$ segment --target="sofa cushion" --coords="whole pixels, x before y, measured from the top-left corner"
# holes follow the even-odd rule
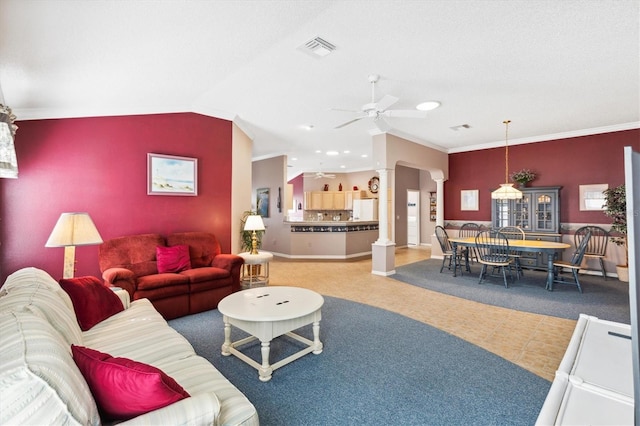
[[[188,276],[190,283],[197,283],[207,281],[216,281],[220,280],[222,282],[213,286],[215,287],[229,285],[231,284],[230,280],[225,280],[232,277],[230,271],[224,269],[213,267],[202,267],[188,270],[181,272],[180,275]]]
[[[191,269],[191,266],[189,254],[189,247],[186,245],[179,245],[170,247],[158,246],[156,249],[157,265],[158,273],[177,273],[186,270]]]
[[[119,420],[128,419],[166,406],[190,396],[176,381],[157,368],[131,359],[116,357],[88,348],[72,345],[72,351],[74,360],[87,381],[100,409],[108,419]]]
[[[157,273],[156,256],[156,247],[164,245],[164,238],[158,234],[142,234],[115,238],[106,241],[99,246],[99,259],[100,271],[103,272],[109,268],[118,267],[129,269],[137,276],[149,275]]]
[[[100,425],[100,416],[88,386],[72,358],[69,346],[46,320],[30,312],[5,312],[0,312],[0,347],[2,351],[0,358],[0,424],[22,425],[31,424],[65,424]]]
[[[74,310],[81,329],[86,331],[105,319],[123,310],[123,305],[119,298],[111,289],[107,287],[97,278],[90,276],[60,279],[60,285],[69,295],[73,303]]]
[[[189,246],[190,255],[192,268],[197,268],[207,266],[211,266],[214,257],[221,253],[221,247],[215,235],[207,232],[185,232],[183,233],[174,233],[167,236],[166,241],[168,246],[185,245]]]
[[[35,268],[24,268],[10,275],[0,290],[0,311],[29,312],[35,314],[48,321],[64,340],[67,345],[82,343],[82,333],[79,326],[70,297],[53,278],[43,271]]]
[[[163,274],[156,274],[139,277],[137,281],[138,286],[137,287],[138,291],[158,290],[165,291],[166,293],[165,297],[175,294],[184,294],[188,293],[187,284],[188,286],[188,277],[179,274],[169,273],[165,273]]]

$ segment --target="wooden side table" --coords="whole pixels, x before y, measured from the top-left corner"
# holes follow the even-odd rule
[[[273,259],[273,254],[265,251],[259,251],[259,253],[254,255],[247,252],[237,254],[245,260],[241,272],[241,284],[243,289],[249,289],[255,287],[267,286],[269,282],[269,262]]]

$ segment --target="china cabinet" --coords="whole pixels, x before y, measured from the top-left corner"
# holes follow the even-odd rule
[[[516,226],[521,228],[525,231],[526,239],[561,242],[560,227],[560,187],[530,187],[520,189],[523,193],[523,198],[512,200],[492,200],[492,227],[496,229],[506,226]],[[546,261],[542,253],[523,253],[521,260],[522,266],[534,269],[547,269]]]

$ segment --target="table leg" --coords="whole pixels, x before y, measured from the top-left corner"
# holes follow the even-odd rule
[[[265,382],[271,379],[273,371],[269,363],[270,341],[261,341],[262,364],[259,370],[259,380]]]
[[[229,350],[231,346],[231,337],[230,339],[231,331],[231,326],[226,316],[223,316],[224,328],[224,334],[225,338],[224,343],[223,343],[221,352],[223,356],[228,356],[231,354]]]
[[[455,277],[458,275],[456,274],[457,268],[457,255],[456,257],[457,249],[457,244],[456,242],[452,242],[452,246],[453,256],[452,254],[453,260],[453,267],[454,271],[453,272],[453,276]]]
[[[555,255],[555,253],[551,251],[550,250],[547,254],[548,258],[548,266],[547,264],[548,271],[546,289],[549,291],[553,291],[553,282],[554,278],[553,269],[553,262]]]
[[[317,320],[315,323],[314,321],[312,326],[314,339],[313,342],[314,342],[314,346],[313,354],[318,354],[322,353],[323,349],[323,345],[321,341],[319,339],[319,332],[320,328],[319,323]]]

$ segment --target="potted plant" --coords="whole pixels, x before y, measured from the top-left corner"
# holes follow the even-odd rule
[[[526,186],[527,183],[533,181],[536,177],[535,173],[528,169],[522,169],[521,171],[515,172],[510,175],[510,179],[515,182],[516,182],[522,187]]]
[[[628,257],[627,234],[626,197],[625,185],[623,184],[614,188],[610,188],[602,192],[605,194],[604,214],[613,219],[611,230],[615,235],[610,238],[611,242],[619,246],[623,246],[625,251],[625,263],[620,265],[615,265],[620,281],[628,282]]]

